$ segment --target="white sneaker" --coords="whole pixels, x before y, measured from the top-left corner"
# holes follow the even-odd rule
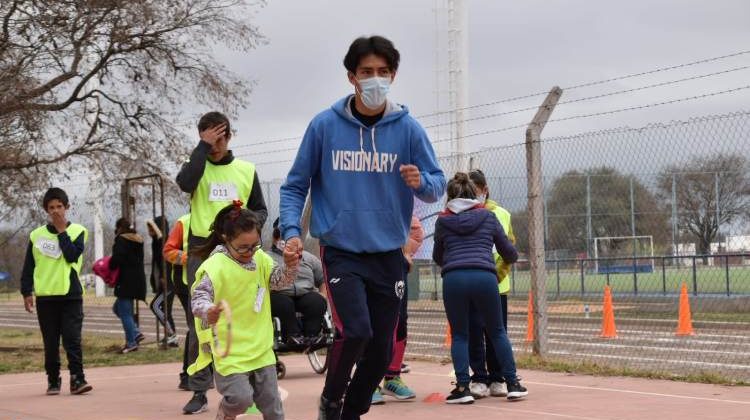
[[[504,397],[508,395],[507,386],[504,382],[493,382],[490,384],[489,391],[490,395],[494,397]]]
[[[490,396],[490,391],[486,384],[483,383],[471,382],[469,386],[469,390],[472,396],[476,398],[482,398]]]

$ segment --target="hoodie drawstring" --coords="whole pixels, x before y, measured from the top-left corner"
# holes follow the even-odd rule
[[[375,140],[375,128],[374,125],[371,129],[371,140],[373,151],[376,155],[377,154],[377,150]]]
[[[372,148],[374,153],[377,153],[377,150],[375,140],[375,127],[371,127],[371,142]],[[360,147],[360,151],[364,153],[363,142],[363,128],[359,126]]]

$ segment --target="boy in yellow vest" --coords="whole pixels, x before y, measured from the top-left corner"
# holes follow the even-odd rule
[[[50,188],[44,195],[43,206],[49,217],[48,223],[35,229],[31,232],[21,279],[21,292],[24,298],[24,305],[27,312],[32,313],[35,305],[35,295],[38,320],[43,338],[45,358],[45,369],[48,379],[47,395],[58,395],[61,388],[59,344],[61,338],[67,356],[70,373],[70,393],[81,394],[92,390],[92,386],[87,383],[84,377],[81,342],[81,333],[83,317],[82,300],[83,291],[79,278],[83,257],[84,246],[87,239],[87,229],[81,225],[69,222],[66,218],[66,212],[69,208],[69,201],[66,193],[61,188]]]
[[[219,211],[236,199],[247,203],[247,208],[255,213],[262,228],[267,216],[267,210],[255,167],[252,163],[236,158],[228,147],[232,136],[229,119],[220,112],[209,112],[201,117],[198,123],[198,129],[200,140],[191,154],[189,161],[183,164],[176,180],[181,190],[191,194],[190,201],[191,222],[188,237],[188,249],[196,248],[206,243],[212,222]],[[212,376],[209,367],[190,376],[188,380],[189,387],[195,393],[183,409],[184,414],[194,414],[205,410],[207,406],[206,392],[212,385]],[[187,262],[187,270],[188,288],[193,286],[197,268],[204,260],[190,256]],[[199,354],[192,326],[189,330],[189,363],[193,363]]]
[[[469,348],[470,364],[473,374],[471,378],[470,391],[475,398],[481,398],[489,396],[498,397],[507,397],[507,386],[502,375],[502,370],[494,358],[485,356],[495,354],[491,342],[487,338],[477,312],[473,311],[470,315],[469,338]],[[486,209],[493,213],[500,223],[512,244],[516,243],[511,222],[511,213],[489,198],[489,190],[486,178],[481,170],[475,169],[469,173],[470,179],[475,185],[478,200],[484,203]],[[498,277],[498,285],[501,301],[501,314],[504,328],[507,332],[507,300],[510,289],[510,264],[505,263],[495,250],[494,255]]]
[[[264,420],[283,420],[284,416],[277,385],[276,360],[273,350],[273,332],[269,291],[287,288],[294,283],[299,263],[296,253],[285,251],[283,266],[275,265],[273,259],[261,250],[260,224],[253,212],[241,208],[241,202],[228,206],[217,214],[207,243],[191,252],[204,259],[196,274],[197,279],[191,290],[191,304],[201,351],[195,363],[187,371],[192,373],[213,363],[217,390],[224,396],[217,411],[216,420],[233,420],[254,403],[263,415]],[[232,335],[232,343],[227,355],[217,354],[213,335],[209,325],[216,325],[218,339],[224,340],[230,330]],[[225,300],[231,309],[233,324],[228,324],[226,316],[221,316],[222,306],[216,305]]]

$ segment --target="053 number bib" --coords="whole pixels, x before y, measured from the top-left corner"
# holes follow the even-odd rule
[[[57,259],[63,254],[60,247],[58,241],[52,240],[45,238],[39,238],[35,245],[40,252],[44,255],[51,258]]]

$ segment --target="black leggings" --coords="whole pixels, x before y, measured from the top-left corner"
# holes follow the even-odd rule
[[[273,316],[279,318],[281,325],[281,333],[283,337],[303,334],[309,337],[317,336],[321,329],[323,317],[327,307],[325,298],[317,292],[310,292],[303,295],[294,297],[273,291],[270,296],[271,302],[271,308]],[[302,332],[295,313],[299,311],[302,315]]]

